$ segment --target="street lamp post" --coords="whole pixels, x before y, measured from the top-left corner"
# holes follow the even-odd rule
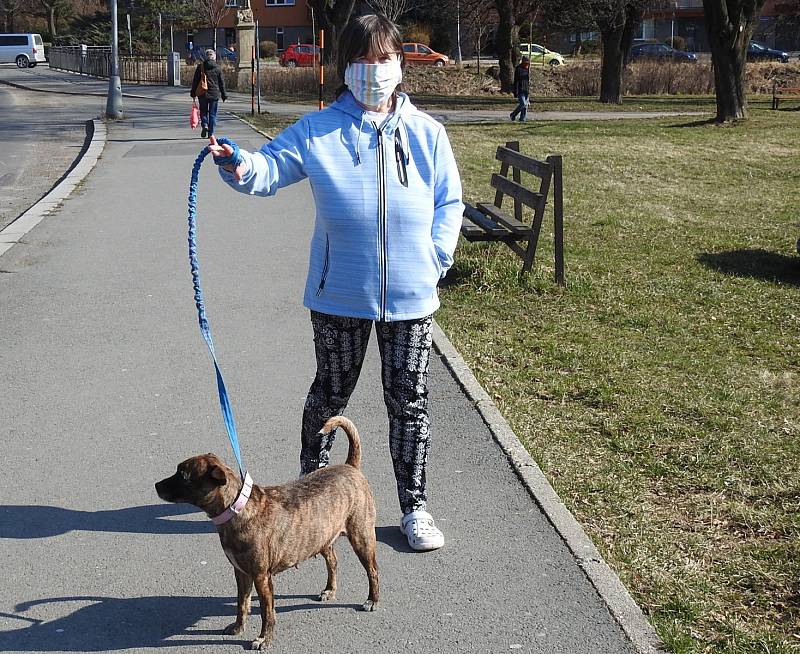
[[[123,117],[121,82],[119,74],[118,39],[117,0],[109,0],[112,21],[111,68],[109,78],[109,83],[106,108],[106,117],[114,119],[119,119]]]
[[[457,21],[456,25],[457,29],[457,64],[462,65],[461,37],[460,24],[460,2],[461,1],[457,0],[456,4],[457,14]]]
[[[670,46],[675,49],[674,33],[675,13],[677,6],[677,2],[673,2],[672,10],[671,23],[671,35]]]

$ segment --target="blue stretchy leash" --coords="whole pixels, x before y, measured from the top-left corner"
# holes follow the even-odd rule
[[[197,156],[193,166],[188,200],[188,235],[189,255],[194,291],[195,302],[198,312],[200,330],[211,354],[215,369],[220,404],[225,425],[232,448],[238,464],[241,477],[243,481],[246,475],[242,461],[235,422],[222,375],[217,360],[208,321],[206,317],[200,280],[196,241],[196,228],[195,223],[197,187],[200,169],[203,161],[210,152],[208,148],[204,148],[202,152]],[[238,164],[241,160],[238,146],[227,139],[220,138],[217,143],[230,145],[234,152],[228,157],[221,157],[214,160],[217,165]]]

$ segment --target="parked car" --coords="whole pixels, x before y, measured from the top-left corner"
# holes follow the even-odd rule
[[[16,63],[17,67],[22,68],[34,67],[39,63],[46,62],[42,38],[39,34],[27,33],[19,33],[15,34],[0,34],[0,63]]]
[[[523,57],[528,55],[531,65],[538,64],[545,64],[553,66],[563,65],[565,62],[562,54],[549,50],[541,45],[530,43],[520,43],[520,53]]]
[[[187,63],[191,65],[197,63],[204,61],[206,58],[206,50],[213,46],[198,46],[193,47],[188,53],[186,59]],[[237,55],[235,51],[227,47],[217,47],[217,61],[229,61],[235,63],[237,60]]]
[[[313,66],[315,59],[319,59],[320,48],[312,44],[291,44],[279,54],[279,65],[292,68],[295,67],[304,67]]]
[[[449,63],[449,59],[446,55],[436,52],[426,45],[419,43],[403,43],[402,46],[406,63],[413,65],[428,65],[443,66]]]
[[[789,63],[789,54],[783,51],[770,48],[756,42],[751,41],[748,46],[747,51],[747,61],[778,61],[784,63]]]
[[[217,49],[217,59],[220,61],[228,61],[236,64],[237,59],[237,55],[236,51],[232,48],[228,47],[221,47]]]
[[[632,46],[629,53],[629,61],[648,60],[669,61],[695,63],[699,60],[696,54],[675,49],[665,44],[653,43],[643,43]]]

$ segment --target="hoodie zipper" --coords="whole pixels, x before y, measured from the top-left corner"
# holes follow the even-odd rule
[[[373,124],[377,132],[378,146],[378,154],[377,158],[378,174],[379,223],[378,227],[380,247],[379,259],[380,267],[380,321],[385,322],[388,268],[387,238],[386,234],[387,228],[387,206],[385,182],[385,156],[382,131],[374,121]]]

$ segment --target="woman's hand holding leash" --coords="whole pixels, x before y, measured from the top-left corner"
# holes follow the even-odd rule
[[[219,144],[215,136],[210,136],[208,150],[213,155],[215,163],[227,171],[233,173],[237,181],[241,181],[242,177],[246,171],[246,165],[242,162],[237,145],[225,139]]]

